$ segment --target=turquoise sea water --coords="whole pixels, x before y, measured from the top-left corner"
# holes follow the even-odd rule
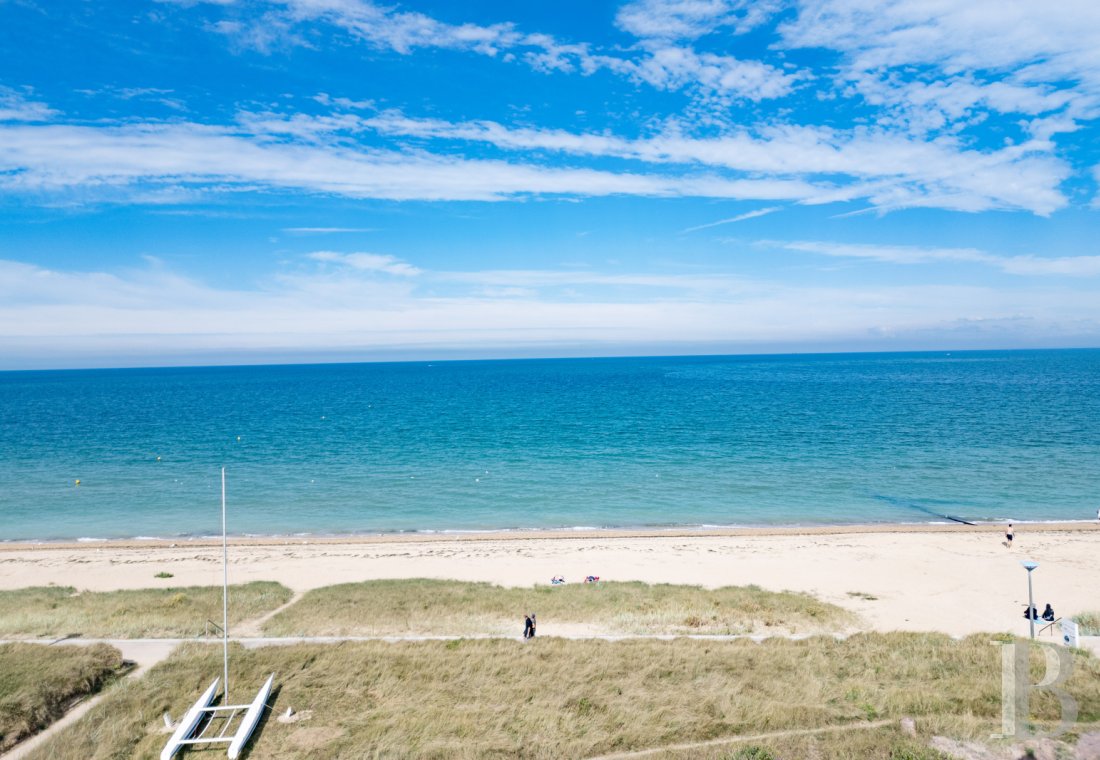
[[[532,528],[942,521],[942,514],[969,520],[1094,519],[1100,500],[1100,350],[495,361],[28,372],[0,373],[0,540],[209,535],[220,532],[219,466],[227,466],[232,534],[320,534]]]

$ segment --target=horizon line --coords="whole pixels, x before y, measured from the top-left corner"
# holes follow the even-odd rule
[[[341,358],[294,361],[218,362],[200,363],[22,367],[18,368],[0,368],[0,374],[11,374],[28,372],[67,372],[178,369],[224,369],[266,367],[289,367],[416,364],[494,362],[612,360],[671,359],[844,356],[947,354],[960,353],[970,354],[1081,351],[1100,351],[1100,345],[1090,346],[1033,346],[972,348],[968,347],[914,348],[887,350],[880,349],[794,350],[762,350],[750,352],[717,352],[593,354],[582,353],[561,355],[434,357],[414,359],[384,358]]]

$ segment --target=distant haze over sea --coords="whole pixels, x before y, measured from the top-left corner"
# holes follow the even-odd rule
[[[268,535],[591,527],[887,523],[893,522],[1094,519],[1100,502],[1100,349],[1069,350],[521,360],[18,372],[0,373],[0,540],[207,536],[220,532],[219,467],[227,467],[231,533]]]

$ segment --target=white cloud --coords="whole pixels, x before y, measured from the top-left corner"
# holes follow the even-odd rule
[[[816,180],[817,192],[801,200],[818,203],[863,198],[884,209],[927,206],[977,212],[996,208],[1025,209],[1044,216],[1067,204],[1059,186],[1070,174],[1069,164],[1049,154],[1046,144],[1034,142],[985,152],[967,148],[953,136],[931,140],[870,129],[838,130],[821,127],[761,126],[754,133],[742,128],[717,137],[699,138],[669,131],[650,138],[630,139],[603,134],[577,134],[560,130],[512,129],[491,121],[450,123],[439,120],[417,120],[392,111],[365,120],[363,124],[385,134],[487,142],[507,150],[550,150],[579,155],[611,156],[658,164],[681,163],[762,176]]]
[[[701,37],[722,29],[730,29],[735,35],[746,32],[762,23],[782,6],[777,0],[634,0],[622,6],[616,15],[616,25],[623,30],[640,38],[691,39]]]
[[[221,20],[209,25],[211,30],[229,37],[242,45],[268,52],[281,45],[307,45],[295,28],[306,22],[321,22],[342,30],[361,43],[407,55],[421,48],[456,50],[509,60],[521,60],[539,71],[592,73],[605,69],[664,90],[686,89],[705,100],[715,98],[725,104],[741,98],[754,101],[785,96],[803,75],[792,74],[762,62],[703,52],[670,43],[673,38],[699,36],[692,34],[656,35],[640,32],[646,17],[652,25],[660,23],[660,18],[675,18],[680,29],[727,26],[743,31],[767,17],[773,3],[725,2],[649,2],[634,10],[624,9],[627,27],[637,28],[641,37],[654,38],[654,44],[627,51],[598,51],[587,43],[563,42],[546,33],[524,32],[509,22],[488,25],[447,23],[422,13],[378,5],[370,0],[273,0],[270,5],[277,7],[250,21]]]
[[[720,105],[728,106],[732,100],[741,98],[756,101],[779,98],[789,94],[803,75],[787,73],[776,67],[754,60],[743,60],[730,56],[711,53],[700,53],[691,48],[674,45],[661,45],[646,48],[645,53],[636,59],[602,56],[596,59],[604,67],[662,90],[690,89],[701,99],[717,99]]]
[[[696,197],[787,200],[811,198],[819,191],[810,184],[797,179],[729,179],[710,174],[673,175],[613,172],[581,168],[552,168],[535,165],[351,147],[338,141],[331,145],[311,138],[303,142],[271,140],[229,128],[189,123],[153,123],[116,126],[0,126],[0,190],[30,194],[78,192],[80,198],[109,198],[141,199],[136,191],[190,187],[207,191],[280,189],[397,200],[498,200],[522,195]]]
[[[913,246],[854,244],[814,241],[768,242],[785,249],[835,257],[864,259],[888,263],[909,265],[942,262],[959,262],[984,264],[1014,275],[1029,276],[1050,276],[1091,277],[1100,276],[1100,256],[1042,257],[1033,255],[999,256],[975,248],[936,248]]]
[[[842,76],[873,104],[894,107],[896,117],[916,130],[937,129],[985,110],[1033,115],[1064,110],[1074,119],[1096,117],[1100,99],[1100,5],[1090,0],[1066,0],[1048,5],[1024,0],[972,0],[962,3],[946,0],[800,0],[797,17],[779,26],[785,47],[822,47],[843,53]]]
[[[522,195],[700,197],[823,203],[864,199],[882,209],[925,206],[972,211],[1002,208],[1049,214],[1067,203],[1058,186],[1069,174],[1068,164],[1029,144],[987,152],[965,149],[952,137],[929,141],[865,130],[847,132],[811,127],[762,127],[754,134],[744,130],[712,138],[692,138],[672,131],[641,139],[537,129],[510,129],[494,122],[461,122],[412,119],[391,111],[373,117],[242,114],[236,126],[152,122],[93,126],[0,124],[0,190],[30,194],[70,194],[73,201],[111,199],[163,203],[194,199],[194,192],[277,189],[396,200],[498,200]],[[356,136],[366,128],[385,135],[485,142],[510,151],[553,151],[582,156],[614,156],[652,165],[635,172],[547,166],[543,157],[529,156],[520,161],[474,160],[416,150],[401,151],[360,146]]]
[[[26,95],[16,90],[0,85],[0,122],[38,122],[47,121],[56,116],[58,112],[50,108],[44,103],[28,99]]]
[[[343,265],[359,271],[378,272],[409,277],[419,275],[421,270],[390,255],[361,252],[349,253],[343,253],[328,251],[318,251],[307,254],[308,258],[317,261]]]

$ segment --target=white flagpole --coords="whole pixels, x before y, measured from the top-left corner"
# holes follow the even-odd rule
[[[228,690],[229,686],[228,671],[228,636],[227,575],[227,550],[226,527],[226,501],[225,478],[225,467],[221,468],[222,508],[223,550],[223,645],[224,679],[223,683],[225,703],[228,703]]]

